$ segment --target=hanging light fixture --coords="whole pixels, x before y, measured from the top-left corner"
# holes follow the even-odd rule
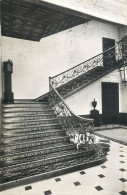
[[[120,67],[120,72],[122,83],[124,86],[127,86],[127,65],[124,65],[121,69]]]

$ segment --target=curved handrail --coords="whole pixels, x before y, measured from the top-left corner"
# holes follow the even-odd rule
[[[64,100],[58,92],[53,86],[51,82],[50,83],[50,84],[52,88],[55,92],[59,98],[70,112],[73,116],[78,118],[78,119],[86,121],[90,121],[93,122],[94,120],[93,119],[85,118],[79,116],[74,113],[65,102]]]
[[[92,119],[84,118],[76,115],[69,107],[61,96],[51,83],[53,82],[50,82],[50,83],[49,101],[53,107],[57,116],[59,119],[63,128],[66,132],[66,134],[70,137],[70,141],[71,141],[76,144],[77,144],[77,148],[82,143],[94,143],[93,135],[92,137],[91,134],[93,132],[94,128],[94,120]],[[80,138],[83,137],[82,139]],[[78,136],[78,140],[77,138]]]

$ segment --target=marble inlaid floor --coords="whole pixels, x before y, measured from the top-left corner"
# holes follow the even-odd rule
[[[68,174],[61,176],[42,181],[28,185],[18,187],[8,190],[1,192],[0,191],[0,195],[51,195],[49,194],[58,195],[112,195],[127,195],[127,146],[111,141],[110,144],[110,151],[109,151],[107,156],[107,160],[105,163],[98,166],[86,169]],[[99,139],[97,136],[97,140]]]
[[[124,142],[127,146],[127,129],[121,128],[116,128],[112,129],[102,130],[96,131],[97,135],[101,135],[106,137],[109,138],[113,139],[117,141]]]

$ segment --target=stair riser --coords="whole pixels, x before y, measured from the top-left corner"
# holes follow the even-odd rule
[[[54,164],[67,161],[74,159],[81,158],[87,156],[89,156],[93,154],[93,151],[88,151],[90,152],[84,152],[78,153],[67,155],[60,157],[62,156],[52,159],[51,159],[35,162],[28,163],[23,165],[23,164],[19,166],[14,166],[9,168],[9,167],[3,169],[3,181],[5,177],[6,181],[7,180],[11,181],[12,180],[20,178],[18,177],[24,178],[22,177],[30,176],[44,172],[45,167],[46,169],[46,164],[49,168],[49,166],[52,167],[53,165]]]
[[[3,125],[3,128],[8,128],[6,129],[11,128],[19,127],[19,128],[23,126],[39,125],[48,124],[58,123],[59,125],[59,119],[51,119],[47,120],[43,120],[33,121],[28,121],[17,123],[19,122],[13,123],[15,122],[11,123],[13,122],[7,123],[3,123],[2,127]]]
[[[2,140],[2,143],[9,143],[7,144],[12,143],[16,144],[13,142],[22,141],[26,141],[24,140],[29,141],[33,140],[34,142],[34,139],[43,138],[50,136],[54,136],[65,135],[65,132],[64,131],[54,132],[56,131],[48,133],[40,134],[28,135],[20,136],[20,135],[16,137],[6,137],[8,138],[4,137]]]
[[[1,147],[1,152],[13,152],[17,150],[18,152],[18,149],[29,148],[40,146],[50,145],[51,144],[58,143],[62,143],[70,140],[69,139],[68,137],[61,138],[57,137],[59,138],[52,140],[54,139],[50,140],[41,140],[43,141],[38,140],[37,142],[23,143],[17,145],[13,145],[7,146],[5,144],[5,147]]]

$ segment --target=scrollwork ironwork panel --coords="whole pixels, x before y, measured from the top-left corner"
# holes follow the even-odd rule
[[[90,70],[91,70],[96,67],[101,66],[103,67],[104,63],[105,63],[111,66],[112,65],[123,58],[122,49],[122,41],[119,41],[115,46],[94,57],[66,71],[51,78],[50,79],[51,84],[52,82],[53,87],[57,88],[74,79],[82,75]]]
[[[77,144],[77,148],[82,141],[82,139],[80,139],[80,134],[83,134],[85,137],[85,142],[83,143],[90,143],[90,135],[93,131],[94,126],[93,123],[93,119],[86,119],[78,116],[74,114],[71,110],[67,105],[56,89],[53,86],[51,82],[50,85],[50,92],[49,101],[50,103],[53,107],[57,116],[58,116],[64,130],[66,130],[66,134],[70,137],[70,141],[71,141]],[[88,134],[89,131],[89,136]],[[78,140],[77,138],[78,136]]]

